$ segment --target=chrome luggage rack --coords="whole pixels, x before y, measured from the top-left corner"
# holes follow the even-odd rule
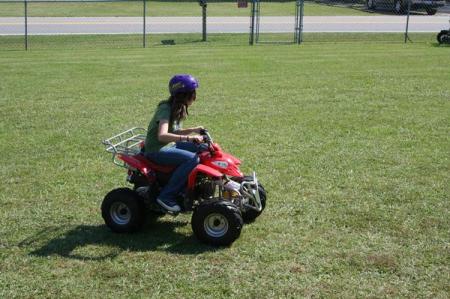
[[[117,165],[122,167],[126,167],[124,162],[118,159],[116,155],[124,155],[129,156],[138,154],[141,151],[142,145],[145,140],[147,132],[144,128],[134,127],[118,134],[103,141],[102,140],[102,144],[106,146],[106,151],[112,154],[112,159],[113,163]]]

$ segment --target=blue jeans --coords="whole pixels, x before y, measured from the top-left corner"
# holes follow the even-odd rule
[[[189,173],[198,165],[199,161],[197,153],[200,149],[200,145],[189,142],[177,142],[174,146],[163,148],[160,151],[156,152],[145,153],[145,156],[156,163],[162,165],[178,166],[172,174],[170,180],[163,188],[160,193],[159,198],[164,201],[173,201],[179,193],[182,192],[187,182]]]

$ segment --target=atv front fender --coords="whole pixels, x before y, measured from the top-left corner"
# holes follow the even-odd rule
[[[196,180],[198,174],[201,173],[213,179],[221,179],[223,175],[222,173],[208,166],[202,164],[198,164],[191,172],[189,175],[188,180],[188,190],[193,190]]]

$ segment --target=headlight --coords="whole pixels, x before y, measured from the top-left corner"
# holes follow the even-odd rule
[[[215,165],[221,168],[225,168],[224,169],[228,167],[228,163],[224,161],[213,161],[215,162],[211,162]]]

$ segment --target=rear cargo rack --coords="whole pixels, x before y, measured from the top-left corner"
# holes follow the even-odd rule
[[[126,167],[124,162],[118,159],[118,155],[132,156],[140,153],[146,138],[147,131],[144,128],[134,127],[118,134],[101,142],[105,145],[107,152],[112,153],[112,159],[113,163],[117,165],[122,167]]]

